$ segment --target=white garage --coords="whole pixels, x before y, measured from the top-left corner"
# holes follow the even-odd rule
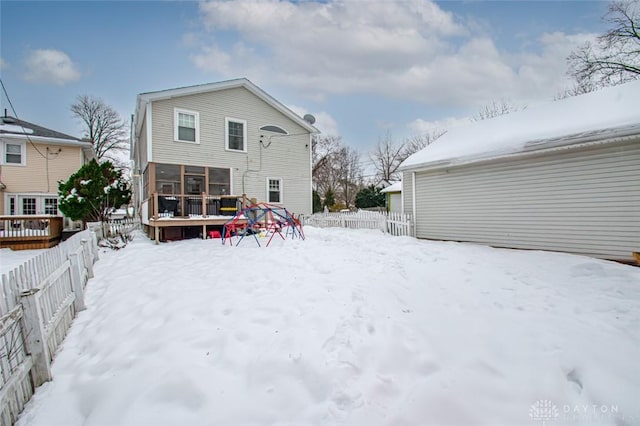
[[[640,251],[640,103],[640,80],[597,92],[531,107],[525,110],[453,129],[423,150],[410,157],[402,164],[404,209],[415,218],[416,236],[420,238],[475,242],[500,247],[561,251],[617,260],[632,261],[632,251]]]

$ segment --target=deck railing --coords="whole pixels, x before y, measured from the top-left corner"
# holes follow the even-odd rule
[[[46,215],[31,215],[11,216],[0,216],[0,247],[9,247],[15,249],[31,249],[48,248],[57,243],[61,238],[63,227],[63,218],[58,216]]]
[[[171,195],[154,193],[146,202],[146,206],[148,218],[177,217],[186,217],[203,216],[201,217],[224,215],[225,211],[229,211],[229,205],[233,205],[232,210],[237,210],[241,208],[241,197],[235,196],[214,196],[203,194],[199,195],[187,194],[179,194]]]

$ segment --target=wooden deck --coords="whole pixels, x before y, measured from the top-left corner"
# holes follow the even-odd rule
[[[209,237],[212,231],[217,231],[222,235],[222,228],[228,221],[232,219],[232,216],[210,216],[206,217],[175,217],[167,218],[149,219],[149,224],[148,235],[157,242],[164,241],[172,241],[191,238],[200,238],[205,239]]]
[[[223,225],[234,217],[235,212],[240,208],[242,197],[231,196],[221,197],[209,196],[205,194],[197,195],[187,195],[183,194],[165,195],[155,193],[142,203],[142,221],[148,236],[157,242],[164,241],[172,241],[191,238],[201,238],[205,239],[212,235],[212,231],[222,232]],[[228,214],[222,216],[223,212]]]
[[[59,243],[62,237],[63,223],[63,217],[45,215],[26,215],[22,216],[0,216],[0,248],[10,248],[14,250],[44,249],[53,247]]]

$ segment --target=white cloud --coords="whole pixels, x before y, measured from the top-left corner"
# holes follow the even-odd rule
[[[0,59],[0,70],[4,69],[9,67],[9,64],[1,58]]]
[[[578,46],[588,41],[592,41],[598,36],[594,34],[577,34],[571,35],[558,32],[554,33],[543,33],[538,40],[541,51],[539,54],[523,53],[516,60],[518,64],[517,72],[519,79],[529,84],[521,86],[519,97],[523,99],[534,98],[536,93],[550,93],[551,97],[561,91],[573,85],[573,81],[566,75],[567,67],[566,57]]]
[[[431,121],[427,121],[422,119],[417,119],[407,124],[407,126],[414,135],[418,135],[431,134],[435,132],[447,131],[455,127],[463,125],[467,125],[471,123],[470,117],[448,117],[443,119]]]
[[[416,0],[403,2],[367,2],[365,7],[360,2],[308,2],[292,3],[281,1],[260,1],[242,0],[233,2],[212,1],[201,4],[204,25],[210,31],[236,32],[243,42],[256,48],[253,57],[237,58],[232,52],[236,47],[227,48],[227,52],[234,57],[232,69],[214,63],[220,48],[219,40],[212,42],[191,58],[202,69],[230,72],[229,76],[250,74],[254,80],[266,79],[283,81],[313,94],[317,92],[342,93],[354,91],[368,91],[392,72],[401,72],[411,67],[417,57],[434,54],[444,47],[439,37],[464,34],[464,29],[453,21],[453,17],[430,2]],[[258,51],[264,52],[261,56],[254,55]],[[203,59],[212,55],[212,61]]]
[[[339,135],[337,122],[329,113],[322,111],[314,113],[311,113],[316,119],[314,126],[319,130],[325,135],[331,135],[335,136]],[[308,112],[305,108],[293,105],[290,105],[289,108],[301,117],[310,112]]]
[[[25,61],[26,69],[25,79],[32,82],[62,85],[77,80],[81,78],[81,74],[75,65],[67,54],[61,51],[53,49],[39,49],[31,52]]]
[[[457,106],[482,105],[495,98],[525,99],[545,96],[550,98],[567,84],[566,72],[566,57],[585,35],[544,34],[525,52],[508,52],[498,48],[494,40],[477,31],[479,24],[472,21],[460,21],[430,0],[384,1],[305,1],[301,2],[244,0],[230,1],[215,1],[200,3],[203,25],[208,33],[199,35],[200,47],[190,56],[193,63],[202,70],[218,73],[226,77],[248,76],[255,81],[289,86],[315,99],[320,99],[329,94],[369,93],[433,104]],[[229,46],[218,36],[222,33],[235,40]]]

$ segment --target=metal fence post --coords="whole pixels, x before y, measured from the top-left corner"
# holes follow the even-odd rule
[[[35,388],[52,379],[50,357],[48,353],[46,337],[41,310],[39,295],[40,289],[36,288],[21,292],[20,296],[24,311],[23,319],[25,328],[25,345],[27,352],[32,356],[33,366],[31,372]]]

